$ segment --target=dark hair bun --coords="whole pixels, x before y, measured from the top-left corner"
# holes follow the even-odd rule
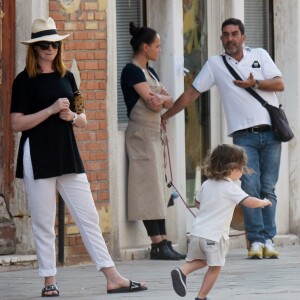
[[[139,34],[141,29],[140,27],[136,27],[134,23],[135,22],[130,22],[129,24],[130,28],[129,30],[131,35],[134,37],[135,37]]]

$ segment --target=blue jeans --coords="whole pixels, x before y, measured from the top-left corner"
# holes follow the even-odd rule
[[[247,166],[254,170],[254,173],[250,174],[244,174],[241,179],[242,184],[241,186],[243,190],[251,196],[262,199],[267,198],[272,202],[272,206],[268,206],[264,208],[248,208],[243,205],[245,229],[247,234],[247,238],[250,243],[257,242],[265,243],[266,239],[272,239],[276,234],[275,214],[276,212],[277,198],[275,192],[275,186],[278,179],[281,154],[281,142],[275,139],[273,131],[259,133],[239,132],[233,133],[233,143],[244,148],[248,158]]]

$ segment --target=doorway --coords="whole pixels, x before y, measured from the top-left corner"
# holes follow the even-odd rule
[[[193,206],[195,193],[199,190],[201,184],[204,179],[202,174],[201,167],[202,163],[210,146],[210,115],[209,92],[206,92],[189,107],[185,111],[185,122],[186,178],[186,199],[189,206]],[[207,7],[206,0],[183,0],[183,17],[184,39],[184,64],[187,73],[184,81],[185,89],[190,86],[207,59],[208,54],[207,39]]]

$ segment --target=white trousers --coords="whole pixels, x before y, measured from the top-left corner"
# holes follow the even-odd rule
[[[94,202],[88,181],[85,173],[81,174],[71,174],[44,179],[34,179],[28,138],[24,146],[24,157],[23,161],[24,169],[24,178],[25,188],[28,198],[36,250],[39,266],[39,275],[43,277],[56,276],[55,228],[56,206],[56,191],[59,192],[70,212],[81,234],[82,239],[87,250],[93,261],[96,265],[97,270],[115,266],[108,251],[106,244],[99,226],[99,217]]]

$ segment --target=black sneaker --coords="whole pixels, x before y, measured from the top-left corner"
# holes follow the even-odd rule
[[[184,297],[186,294],[186,277],[179,268],[178,268],[171,271],[171,276],[174,290],[179,296]]]

